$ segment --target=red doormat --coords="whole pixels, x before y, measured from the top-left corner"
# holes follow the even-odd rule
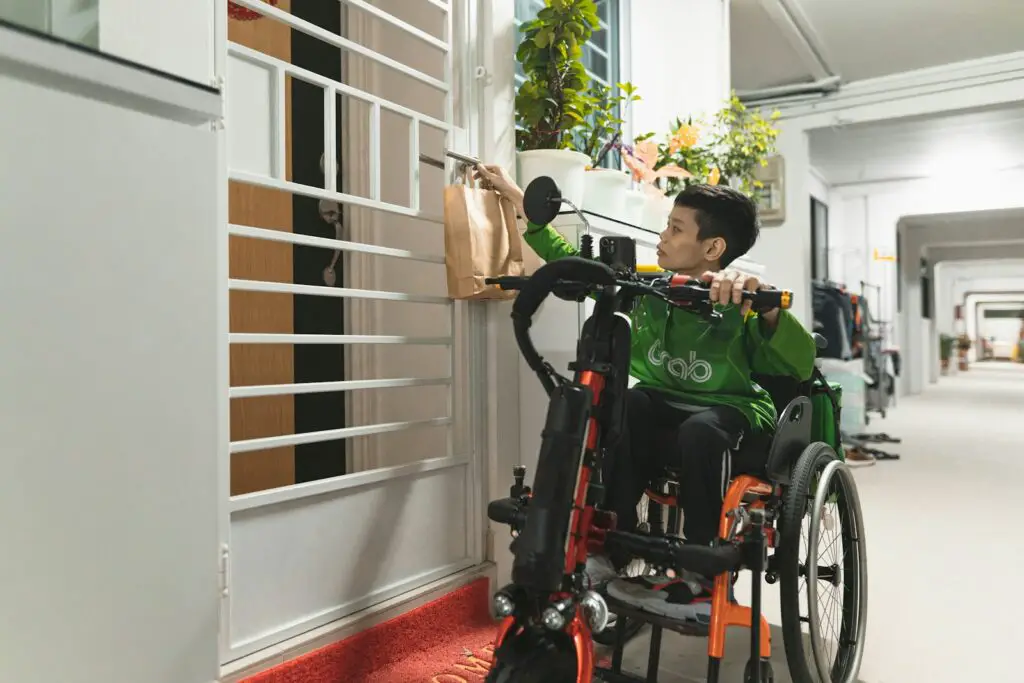
[[[469,683],[483,681],[493,656],[493,641],[497,628],[489,613],[489,580],[481,578],[438,599],[348,638],[246,679],[242,683]]]

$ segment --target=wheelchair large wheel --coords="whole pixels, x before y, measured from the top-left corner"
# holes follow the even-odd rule
[[[496,652],[493,665],[486,678],[484,683],[577,683],[576,655],[571,642],[564,633],[540,633],[525,632],[517,635],[510,635]]]
[[[794,683],[854,683],[858,674],[863,653],[867,609],[867,565],[862,514],[855,483],[848,468],[826,443],[813,443],[802,453],[793,471],[792,479],[784,495],[777,558],[780,580],[783,636],[788,666]]]

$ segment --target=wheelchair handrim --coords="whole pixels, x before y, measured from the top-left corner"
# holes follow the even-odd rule
[[[840,492],[839,499],[847,514],[840,513],[841,523],[847,522],[841,518],[853,517],[847,521],[852,523],[851,536],[853,543],[849,550],[853,553],[852,561],[856,563],[857,579],[852,597],[852,605],[855,641],[851,659],[845,667],[847,676],[840,683],[853,683],[860,668],[863,654],[867,612],[867,561],[865,549],[863,517],[855,482],[848,466],[843,462],[836,460],[826,465],[819,478],[811,514],[811,522],[808,537],[808,555],[814,554],[814,561],[807,560],[808,617],[812,642],[812,654],[819,677],[824,681],[832,681],[832,662],[825,662],[824,643],[821,635],[818,602],[818,553],[821,512],[830,497],[831,481],[834,476],[838,476]],[[846,606],[844,595],[844,611]]]

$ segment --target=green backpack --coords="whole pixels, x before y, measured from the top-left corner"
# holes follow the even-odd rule
[[[816,370],[815,375],[811,382],[810,398],[813,412],[812,435],[812,441],[825,443],[832,447],[840,460],[845,461],[845,452],[843,448],[840,427],[842,400],[842,387],[839,383],[829,382]]]

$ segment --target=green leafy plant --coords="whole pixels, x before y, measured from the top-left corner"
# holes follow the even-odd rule
[[[544,149],[567,149],[572,147],[576,130],[584,124],[592,106],[586,92],[591,81],[582,63],[582,46],[588,41],[599,24],[597,9],[594,0],[546,0],[545,6],[533,20],[524,23],[520,28],[524,38],[516,53],[516,60],[522,64],[526,79],[517,92],[515,101],[517,146],[520,151]]]
[[[574,146],[576,150],[590,156],[594,167],[598,167],[606,154],[612,149],[621,147],[622,129],[628,113],[629,105],[641,99],[636,93],[636,87],[630,82],[618,83],[614,89],[601,83],[594,81],[584,96],[585,106],[588,115],[582,124],[577,128]]]
[[[947,362],[952,356],[953,348],[956,341],[956,338],[950,335],[942,334],[939,339],[940,351],[940,359]]]
[[[767,119],[757,110],[748,109],[733,92],[727,106],[716,114],[712,137],[709,144],[712,151],[714,167],[718,168],[721,176],[721,182],[730,183],[736,181],[740,189],[750,195],[756,195],[762,184],[755,177],[756,167],[767,165],[768,158],[775,150],[775,143],[779,132],[773,124],[781,114],[776,110]]]
[[[654,183],[667,194],[674,194],[691,184],[730,184],[755,197],[763,185],[755,177],[757,167],[767,165],[768,158],[774,151],[778,131],[772,123],[779,117],[778,111],[766,118],[758,111],[748,109],[734,94],[725,107],[714,114],[709,121],[699,118],[676,119],[670,126],[670,133],[661,141],[656,141],[654,132],[635,137],[633,148],[627,149],[632,158],[627,162],[638,179]]]

